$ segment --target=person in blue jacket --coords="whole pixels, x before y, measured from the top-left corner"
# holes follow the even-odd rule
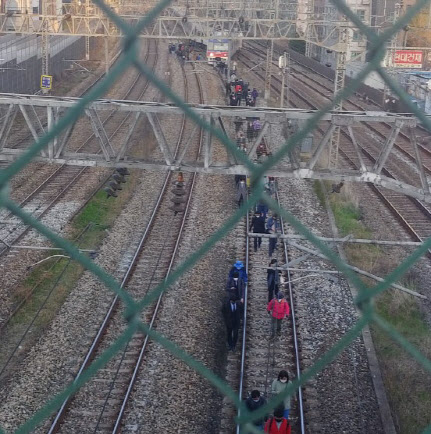
[[[242,261],[236,261],[232,267],[229,272],[229,279],[232,279],[233,277],[234,272],[237,271],[239,274],[239,278],[243,280],[245,284],[246,282],[247,284],[247,273],[243,264]]]

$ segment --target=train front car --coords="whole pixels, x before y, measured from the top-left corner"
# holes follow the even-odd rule
[[[221,38],[217,39],[209,39],[207,43],[207,59],[208,63],[214,65],[220,61],[227,63],[228,58],[229,54],[229,39]]]

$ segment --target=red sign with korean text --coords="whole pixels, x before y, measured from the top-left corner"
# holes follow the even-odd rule
[[[421,69],[423,62],[423,52],[416,50],[396,50],[394,60],[394,66],[401,68],[416,68]]]
[[[227,59],[228,55],[228,52],[214,51],[207,50],[207,58],[210,59],[214,59],[215,57],[219,57],[223,59]]]

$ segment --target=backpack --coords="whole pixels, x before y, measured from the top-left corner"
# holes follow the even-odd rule
[[[272,227],[274,224],[274,219],[271,217],[270,217],[267,222],[266,225],[266,234],[271,234]]]

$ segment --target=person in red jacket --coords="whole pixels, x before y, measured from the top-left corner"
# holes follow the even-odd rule
[[[281,333],[281,325],[283,318],[289,315],[290,309],[288,304],[284,297],[283,293],[279,292],[278,291],[277,298],[272,299],[268,304],[267,307],[268,314],[271,314],[272,324],[272,331],[271,338],[275,337],[275,328],[277,328],[277,334],[280,335]]]
[[[274,417],[270,417],[267,421],[264,427],[264,432],[268,434],[291,434],[291,427],[289,421],[283,417],[283,408],[278,408],[274,410]]]

